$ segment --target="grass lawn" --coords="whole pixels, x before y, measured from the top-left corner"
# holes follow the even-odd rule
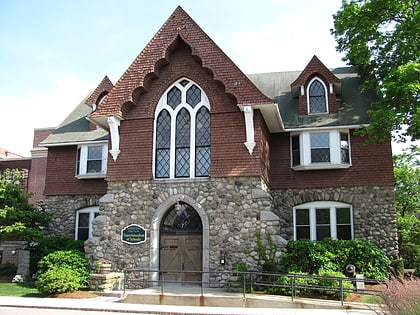
[[[0,276],[0,296],[7,296],[30,297],[41,297],[41,295],[35,287],[33,283],[19,284],[21,283],[12,283],[11,281],[13,277],[14,276],[2,276],[4,275]]]
[[[33,284],[29,284],[7,283],[0,283],[0,296],[8,296],[29,297],[41,297],[41,295],[38,291]]]

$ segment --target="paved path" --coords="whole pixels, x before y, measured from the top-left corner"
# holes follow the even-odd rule
[[[139,304],[119,303],[118,299],[114,297],[101,297],[90,299],[71,299],[49,298],[32,298],[10,297],[0,297],[0,310],[10,311],[6,314],[20,314],[13,311],[13,307],[17,311],[23,308],[38,309],[54,309],[58,314],[62,313],[58,310],[69,310],[88,311],[88,315],[90,311],[109,312],[119,312],[127,314],[133,313],[138,314],[195,314],[206,315],[204,314],[225,315],[288,315],[373,315],[378,314],[373,310],[341,309],[322,309],[316,308],[312,309],[284,308],[280,309],[266,308],[249,308],[227,307],[206,307],[186,306],[164,305],[153,305]]]

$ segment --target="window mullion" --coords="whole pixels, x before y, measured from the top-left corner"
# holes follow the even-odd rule
[[[337,227],[336,212],[336,208],[334,207],[330,207],[330,234],[332,238],[337,238]]]
[[[82,148],[81,146],[80,169],[80,174],[86,174],[87,172],[88,153],[88,146],[83,146]]]
[[[330,134],[330,153],[331,163],[334,164],[340,164],[341,160],[340,139],[339,132],[335,131],[331,131]]]
[[[196,151],[196,117],[197,111],[192,111],[190,112],[191,118],[191,122],[190,127],[191,125],[190,132],[190,177],[195,177],[195,171]]]
[[[301,154],[302,161],[302,165],[307,165],[311,164],[311,151],[310,138],[310,134],[308,133],[302,133],[301,136],[300,147],[300,151],[304,154]]]
[[[177,112],[173,111],[170,111],[171,119],[171,130],[170,149],[170,171],[169,178],[175,178],[175,164],[176,144],[176,120]]]
[[[310,213],[310,232],[310,236],[311,240],[316,240],[316,208],[312,207],[309,209]]]

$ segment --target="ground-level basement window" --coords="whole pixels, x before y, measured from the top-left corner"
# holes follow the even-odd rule
[[[76,241],[77,240],[86,240],[91,237],[92,237],[92,222],[95,217],[99,215],[99,207],[97,206],[93,206],[95,207],[90,207],[81,209],[76,212],[75,236]]]
[[[293,208],[294,234],[294,240],[303,239],[320,240],[329,237],[348,240],[353,239],[353,223],[352,206],[348,204],[328,201],[323,202],[320,201],[316,202],[306,203]]]

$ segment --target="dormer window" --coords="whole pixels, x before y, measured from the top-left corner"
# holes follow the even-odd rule
[[[316,77],[310,81],[308,88],[307,94],[308,100],[308,112],[312,114],[321,113],[328,113],[327,98],[327,89],[323,81]]]

